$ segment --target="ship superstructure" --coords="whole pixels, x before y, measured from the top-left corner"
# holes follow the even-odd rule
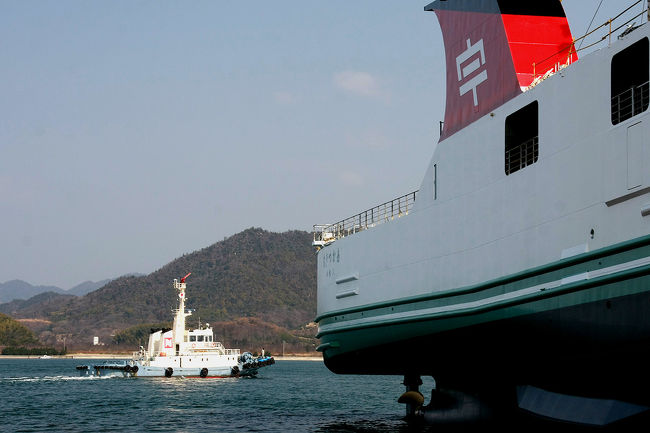
[[[602,402],[620,402],[624,408],[601,423],[607,423],[649,408],[650,371],[650,197],[649,46],[650,26],[610,21],[601,48],[580,59],[560,1],[520,2],[497,0],[438,0],[424,8],[435,12],[443,30],[447,67],[447,98],[444,128],[419,190],[334,224],[315,226],[314,243],[318,250],[318,333],[326,366],[336,373],[403,375],[408,389],[416,389],[420,375],[432,375],[439,386],[514,401],[522,408],[537,411],[538,407],[526,406],[526,396],[537,392],[538,400],[578,396]],[[559,410],[545,416],[574,420]],[[635,16],[637,24],[647,11]]]

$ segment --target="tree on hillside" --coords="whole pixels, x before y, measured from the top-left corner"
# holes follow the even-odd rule
[[[35,345],[39,343],[33,333],[26,327],[10,317],[0,313],[0,346],[22,346]]]

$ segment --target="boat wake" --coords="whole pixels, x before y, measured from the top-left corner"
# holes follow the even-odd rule
[[[100,380],[105,379],[109,379],[116,376],[51,376],[35,377],[6,377],[0,378],[0,384],[4,382],[5,383],[30,382],[50,382],[69,381]]]

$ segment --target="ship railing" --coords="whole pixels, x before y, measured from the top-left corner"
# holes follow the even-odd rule
[[[225,355],[239,355],[240,353],[240,349],[225,349],[224,351]]]
[[[143,360],[147,358],[147,351],[142,347],[141,346],[140,350],[136,351],[133,352],[132,357],[133,360]]]
[[[530,87],[532,87],[559,70],[571,64],[576,59],[574,55],[581,51],[586,50],[607,40],[611,44],[612,35],[624,28],[625,28],[619,38],[638,27],[635,20],[645,15],[647,16],[646,20],[650,22],[650,8],[642,8],[642,11],[632,16],[627,13],[646,0],[638,0],[614,17],[609,19],[597,27],[578,38],[574,39],[568,44],[544,59],[538,60],[532,63],[533,81]],[[566,53],[567,59],[565,64],[558,63],[548,64],[561,53]],[[585,46],[581,46],[587,39],[596,33],[599,34],[594,42],[590,42]],[[581,43],[576,46],[579,41]]]
[[[505,171],[507,175],[519,170],[533,163],[538,159],[539,151],[538,136],[536,136],[522,143],[507,150],[505,154]]]
[[[648,109],[650,101],[650,83],[648,81],[638,86],[632,87],[611,98],[611,103],[612,123],[617,124],[634,116]]]
[[[415,201],[418,190],[412,192],[376,206],[353,216],[332,224],[317,224],[313,226],[313,241],[312,245],[319,247],[324,246],[339,239],[393,220],[407,215],[411,211]]]

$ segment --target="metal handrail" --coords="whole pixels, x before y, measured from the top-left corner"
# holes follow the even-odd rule
[[[414,204],[418,190],[415,191],[379,205],[333,224],[317,224],[313,226],[313,245],[318,246],[324,246],[336,240],[373,227],[382,223],[392,221],[395,217],[399,218],[408,214]]]
[[[509,149],[505,153],[505,169],[506,175],[508,175],[534,163],[537,159],[539,146],[538,135],[528,140]]]
[[[602,24],[580,37],[572,40],[572,42],[556,52],[542,60],[537,61],[532,63],[533,73],[533,81],[544,77],[549,71],[543,68],[540,73],[537,73],[538,66],[560,54],[568,50],[567,64],[563,65],[558,64],[554,64],[551,69],[555,72],[565,66],[571,63],[573,54],[587,49],[607,39],[611,40],[611,35],[630,23],[633,20],[645,14],[650,14],[650,8],[646,8],[641,12],[635,15],[613,29],[612,24],[623,15],[643,0],[638,0],[614,17],[609,19]],[[608,27],[608,31],[598,40],[584,47],[576,48],[575,44],[591,35],[604,27]]]
[[[650,100],[649,93],[650,83],[648,81],[638,86],[632,87],[611,98],[611,109],[612,123],[615,125],[636,115],[644,111],[648,108]]]

